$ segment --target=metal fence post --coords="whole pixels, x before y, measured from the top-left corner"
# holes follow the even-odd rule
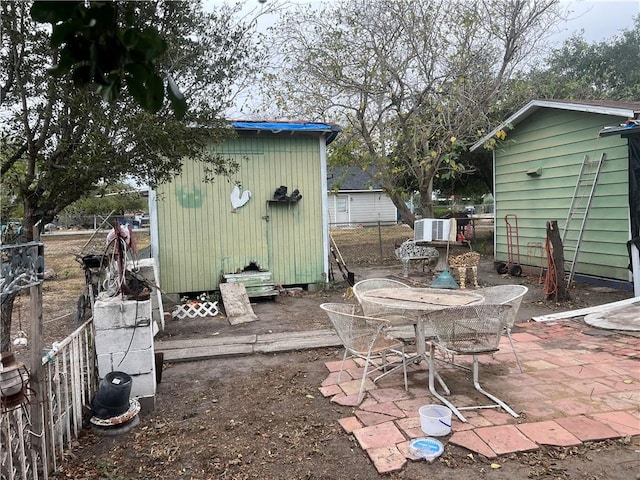
[[[379,259],[381,264],[383,260],[383,251],[382,242],[381,227],[381,223],[378,219],[377,225],[378,227],[379,247],[379,255],[380,253]]]

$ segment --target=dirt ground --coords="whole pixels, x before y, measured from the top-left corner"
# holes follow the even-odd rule
[[[338,348],[235,357],[164,365],[154,411],[140,416],[140,424],[127,434],[100,437],[87,427],[52,478],[123,480],[172,479],[372,479],[542,479],[619,480],[640,479],[640,438],[590,443],[572,448],[544,448],[532,453],[510,455],[490,461],[454,445],[447,445],[444,454],[432,464],[410,461],[402,471],[381,476],[352,436],[341,430],[337,420],[351,415],[352,408],[333,404],[319,393],[318,388],[327,375],[324,362],[342,357]],[[162,339],[179,339],[330,328],[319,306],[322,302],[350,300],[350,293],[345,282],[335,282],[329,289],[319,292],[298,292],[256,302],[253,307],[260,320],[232,327],[223,316],[205,319],[168,321]],[[499,275],[493,270],[490,258],[484,258],[478,278],[483,286],[514,282],[528,285],[529,291],[518,314],[521,322],[533,316],[603,304],[631,297],[631,292],[584,286],[571,290],[571,302],[560,305],[544,300],[543,288],[536,272],[517,278]],[[55,279],[45,282],[45,336],[47,342],[61,339],[74,325],[65,312],[73,309],[82,281],[75,281],[75,288],[60,286],[76,276],[70,266],[67,273],[58,272]],[[382,267],[352,267],[357,280],[374,276],[400,278],[401,268],[395,264]],[[429,285],[432,276],[414,269],[407,282],[418,285]],[[23,324],[27,312],[21,307]]]

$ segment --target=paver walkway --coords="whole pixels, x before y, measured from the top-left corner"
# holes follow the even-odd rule
[[[460,446],[491,459],[510,453],[534,450],[541,445],[569,446],[591,441],[640,435],[640,337],[594,329],[579,321],[562,320],[552,322],[519,324],[512,336],[525,372],[519,373],[506,336],[502,339],[500,351],[493,356],[480,356],[480,382],[487,391],[495,394],[521,415],[517,419],[497,409],[464,410],[469,423],[462,423],[453,415],[451,435],[439,438],[443,442]],[[409,392],[404,391],[401,372],[388,376],[377,384],[369,383],[367,394],[361,404],[357,406],[360,366],[350,361],[338,384],[337,378],[341,361],[326,363],[329,374],[320,388],[322,394],[338,404],[354,407],[353,415],[339,420],[344,431],[354,435],[362,449],[366,451],[380,473],[401,470],[408,460],[421,460],[409,454],[408,445],[412,439],[425,436],[421,429],[418,408],[426,404],[438,403],[428,390],[428,372],[425,361],[409,368]],[[469,405],[482,400],[476,397],[470,374],[458,368],[438,366],[439,371],[452,391],[450,399],[457,406]],[[465,357],[456,357],[456,363],[462,363]]]

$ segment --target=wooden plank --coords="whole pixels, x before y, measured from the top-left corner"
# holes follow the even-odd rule
[[[532,321],[541,322],[563,319],[568,319],[586,315],[588,314],[608,311],[616,309],[616,308],[632,304],[638,302],[638,297],[636,297],[607,304],[576,310],[556,313],[547,315],[532,317]]]
[[[276,333],[259,336],[255,348],[255,352],[265,353],[269,353],[292,350],[329,347],[330,346],[343,346],[341,342],[334,330],[316,330],[318,331]]]
[[[252,334],[250,335],[218,336],[211,338],[199,338],[180,340],[171,340],[155,341],[154,346],[154,350],[157,352],[167,352],[171,350],[176,350],[192,348],[207,347],[218,347],[224,345],[231,345],[252,344],[257,342],[257,335]]]
[[[258,318],[253,311],[244,285],[240,283],[221,283],[219,286],[225,310],[229,323],[233,325],[250,322],[258,320]]]
[[[248,355],[254,353],[253,348],[253,344],[232,344],[228,345],[221,345],[201,347],[195,347],[165,351],[163,360],[166,362],[176,362],[208,359],[222,356],[243,355]]]

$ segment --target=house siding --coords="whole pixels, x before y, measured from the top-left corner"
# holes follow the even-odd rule
[[[230,178],[218,177],[212,182],[204,183],[204,166],[187,158],[180,176],[157,189],[158,259],[161,285],[166,293],[180,293],[216,290],[224,273],[235,273],[254,263],[262,269],[269,270],[275,283],[285,285],[317,283],[324,280],[325,250],[323,243],[321,159],[320,151],[322,139],[263,134],[243,135],[219,145],[208,147],[240,164],[239,171]],[[290,193],[297,188],[303,197],[298,203],[270,203],[276,188],[286,184]],[[236,181],[240,183],[242,191],[249,190],[252,195],[249,201],[234,212],[230,200],[230,194]]]
[[[598,132],[605,126],[619,123],[625,120],[614,116],[544,108],[524,120],[508,135],[506,146],[495,152],[495,178],[496,222],[495,257],[497,261],[508,261],[508,237],[504,215],[511,214],[517,216],[517,230],[513,228],[511,237],[514,255],[520,252],[520,264],[539,267],[546,237],[546,223],[556,219],[561,232],[564,227],[581,166],[585,155],[596,161],[602,153],[606,154],[585,227],[575,273],[627,281],[629,277],[626,243],[629,237],[628,184],[628,153],[626,140],[615,137],[598,138]],[[565,259],[572,259],[580,223],[573,219],[565,243]],[[530,177],[525,172],[539,168],[543,169],[541,177]],[[516,224],[511,216],[512,227]]]
[[[339,196],[348,195],[350,199],[349,202],[349,224],[357,224],[377,222],[393,222],[397,221],[397,209],[389,197],[384,192],[378,191],[361,192],[347,191],[340,191]],[[334,223],[339,216],[336,211],[336,194],[329,194],[329,214],[330,222]]]

